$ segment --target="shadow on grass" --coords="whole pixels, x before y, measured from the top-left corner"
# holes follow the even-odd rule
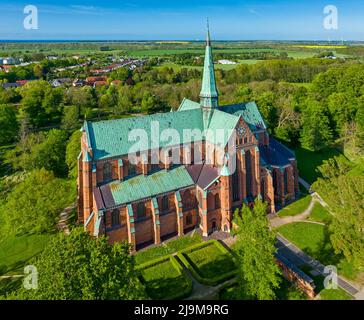
[[[316,181],[320,174],[316,170],[319,166],[323,164],[323,161],[333,157],[342,154],[338,150],[333,148],[329,148],[316,152],[315,152],[299,147],[294,150],[296,155],[299,174],[306,181],[311,184]]]
[[[325,265],[333,265],[337,266],[341,261],[344,257],[341,255],[335,254],[334,249],[331,244],[330,236],[331,234],[328,228],[324,228],[323,231],[323,238],[320,242],[316,244],[316,248],[314,250],[310,248],[303,248],[302,250],[310,256],[314,258],[320,262]]]
[[[166,277],[145,281],[142,278],[142,282],[146,287],[146,291],[148,295],[151,299],[156,299],[160,300],[163,299],[167,299],[170,297],[175,296],[179,294],[184,292],[188,286],[188,282],[184,276],[185,275],[181,275],[176,277]]]

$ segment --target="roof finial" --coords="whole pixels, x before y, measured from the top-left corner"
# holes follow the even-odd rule
[[[209,19],[207,16],[207,37],[206,42],[207,46],[211,46],[210,36],[209,25]]]

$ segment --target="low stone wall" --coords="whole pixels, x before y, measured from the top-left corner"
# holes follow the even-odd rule
[[[293,283],[304,293],[310,298],[314,298],[316,294],[315,291],[315,285],[313,279],[308,276],[288,260],[282,256],[277,253],[275,257],[277,262],[277,263],[282,270],[283,276],[288,280]]]

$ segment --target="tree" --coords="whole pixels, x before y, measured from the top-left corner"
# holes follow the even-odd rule
[[[67,167],[65,161],[66,144],[67,142],[68,136],[66,132],[61,130],[53,129],[46,133],[32,133],[27,136],[24,141],[20,141],[14,150],[7,153],[6,157],[8,162],[11,163],[14,168],[22,169],[28,171],[35,169],[45,168],[49,171],[51,171],[57,176],[64,176],[67,172]]]
[[[36,127],[42,126],[46,123],[47,119],[47,114],[43,106],[43,100],[46,94],[51,88],[50,84],[45,81],[41,80],[42,81],[32,81],[27,83],[20,89],[20,93],[22,97],[21,108],[21,112],[28,117],[30,124]]]
[[[2,222],[0,228],[0,233],[2,236],[19,235],[29,233],[38,233],[51,232],[55,230],[55,226],[63,209],[71,204],[75,200],[76,192],[74,182],[61,179],[55,178],[53,174],[43,169],[32,171],[21,183],[20,181],[7,195],[6,201],[0,207]]]
[[[76,128],[80,127],[79,118],[79,107],[75,106],[65,106],[63,111],[62,124],[62,129],[69,131],[75,130]]]
[[[269,228],[268,220],[266,216],[266,205],[259,198],[255,203],[253,210],[244,205],[240,212],[236,210],[234,218],[235,227],[234,232],[237,237],[237,241],[233,250],[237,257],[239,269],[238,279],[240,290],[246,295],[260,300],[265,299],[275,299],[274,289],[279,287],[280,279],[280,271],[278,266],[275,262],[274,255],[276,251],[275,245],[275,236]]]
[[[331,234],[330,238],[335,251],[344,255],[348,261],[352,262],[356,268],[364,268],[364,239],[363,235],[364,225],[364,176],[361,174],[351,174],[352,164],[343,157],[336,157],[325,162],[318,168],[323,178],[319,178],[312,186],[328,204],[333,214],[332,222],[329,227]],[[359,172],[359,167],[355,169]]]
[[[36,266],[39,277],[37,290],[29,290],[21,289],[7,298],[14,299],[71,300],[133,300],[146,298],[145,291],[138,278],[138,273],[135,269],[134,257],[129,254],[130,246],[125,242],[110,245],[106,237],[94,239],[81,228],[74,228],[69,236],[59,233],[32,264]]]
[[[76,130],[71,136],[68,142],[66,149],[66,163],[68,167],[68,176],[71,178],[76,179],[78,175],[78,168],[77,163],[78,157],[80,153],[81,145],[80,139],[82,134],[79,130]]]
[[[15,107],[7,105],[0,105],[0,145],[2,145],[7,144],[12,142],[16,139],[18,128],[17,120],[16,115],[16,111]]]
[[[332,140],[332,132],[329,124],[329,120],[322,108],[318,105],[314,105],[309,107],[305,109],[303,114],[302,121],[301,137],[300,140],[302,147],[308,150],[314,151],[318,151],[327,147],[331,144]]]

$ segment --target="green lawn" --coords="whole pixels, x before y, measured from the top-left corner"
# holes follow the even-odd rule
[[[143,284],[145,284],[147,293],[151,299],[174,299],[181,298],[190,293],[191,285],[190,281],[185,274],[174,257],[167,257],[167,258],[160,260],[146,267],[141,267],[141,280]]]
[[[332,216],[320,203],[316,202],[315,203],[311,213],[309,219],[310,220],[323,223],[328,224],[331,222],[332,218]]]
[[[307,299],[304,293],[303,293],[293,284],[284,278],[281,278],[281,283],[279,288],[275,290],[277,300],[305,300]],[[241,292],[240,291],[237,284],[233,284],[222,288],[219,292],[219,300],[245,300],[250,298],[247,295]]]
[[[306,253],[325,265],[334,265],[338,268],[338,273],[349,279],[355,279],[359,271],[354,268],[345,258],[340,255],[335,254],[334,250],[330,241],[330,235],[327,226],[305,222],[295,222],[280,227],[276,230]]]
[[[209,284],[218,283],[232,276],[232,275],[236,270],[236,266],[233,257],[229,251],[216,241],[210,241],[198,246],[182,251],[179,255],[180,258],[186,265],[196,276],[198,280]]]
[[[339,288],[337,289],[325,289],[320,292],[320,294],[319,292],[321,300],[349,300],[353,299],[350,295],[343,290]]]
[[[302,198],[296,201],[285,207],[278,212],[278,215],[281,217],[289,216],[293,216],[301,213],[308,208],[312,198],[310,195],[307,195]]]
[[[296,155],[299,173],[300,177],[301,177],[309,183],[311,184],[317,180],[318,175],[315,169],[322,164],[324,160],[331,158],[340,154],[336,149],[326,149],[319,152],[313,152],[302,148],[298,148],[294,150]]]
[[[21,272],[29,259],[40,253],[49,242],[53,235],[46,234],[42,235],[25,235],[23,236],[6,238],[0,242],[0,275],[5,274],[12,274],[16,273]]]
[[[203,240],[199,234],[195,233],[193,236],[189,235],[184,236],[179,238],[175,240],[169,241],[164,244],[148,249],[139,252],[135,254],[136,264],[142,264],[153,260],[157,258],[172,254],[176,252],[198,243],[201,243]]]
[[[278,232],[282,234],[286,238],[291,241],[301,249],[314,258],[325,264],[337,264],[339,259],[334,255],[334,251],[329,238],[329,233],[327,227],[322,225],[309,223],[305,222],[297,222],[284,225],[278,228]]]
[[[321,300],[348,300],[353,299],[353,297],[340,288],[334,289],[325,289],[324,286],[324,276],[321,275],[313,276],[308,272],[312,269],[308,266],[305,266],[305,268],[302,268],[304,272],[310,276],[314,281],[316,287],[315,291],[320,295]]]

